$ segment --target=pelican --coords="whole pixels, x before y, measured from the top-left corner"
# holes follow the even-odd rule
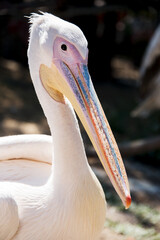
[[[125,169],[116,143],[95,91],[87,68],[88,54],[87,41],[81,30],[76,26],[53,15],[48,13],[42,13],[40,14],[34,14],[29,18],[31,23],[28,53],[29,68],[34,87],[40,103],[42,107],[50,128],[51,136],[39,135],[22,135],[18,136],[2,137],[0,141],[1,148],[0,153],[0,170],[1,174],[0,191],[0,240],[97,240],[104,224],[106,213],[106,203],[104,193],[100,184],[88,163],[77,119],[75,114],[74,109],[82,122],[94,146],[106,172],[126,208],[130,207],[131,201],[128,181]]]
[[[158,109],[160,109],[160,73],[159,67],[160,59],[160,24],[155,31],[148,45],[144,55],[142,63],[140,69],[140,90],[143,100],[132,112],[132,116],[135,117],[147,117],[154,111]]]

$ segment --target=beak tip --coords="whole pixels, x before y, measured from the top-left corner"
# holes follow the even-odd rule
[[[128,209],[130,207],[131,203],[132,199],[131,201],[131,197],[132,196],[128,195],[127,194],[125,204],[125,208]]]

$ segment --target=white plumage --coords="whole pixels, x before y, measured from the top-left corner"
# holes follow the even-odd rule
[[[47,13],[42,15],[35,14],[30,18],[31,24],[30,37],[28,53],[29,65],[31,75],[38,98],[46,116],[51,132],[51,136],[39,135],[23,135],[7,137],[1,137],[0,143],[0,240],[79,240],[96,240],[98,237],[103,227],[106,211],[106,204],[103,191],[96,177],[88,164],[76,116],[70,102],[65,95],[70,98],[80,117],[86,128],[89,125],[88,133],[96,147],[105,168],[109,166],[112,172],[109,176],[126,207],[130,205],[130,198],[127,177],[114,139],[108,124],[103,128],[104,122],[96,101],[96,95],[93,96],[94,101],[92,104],[92,85],[86,70],[87,57],[88,51],[87,46],[87,42],[82,32],[79,28],[52,15]],[[71,87],[74,93],[75,86],[73,81],[75,81],[81,94],[77,100],[78,93],[76,90],[75,99],[75,104],[71,93],[65,80],[72,80]],[[91,110],[87,110],[87,114],[92,114],[94,125],[86,124],[85,115],[85,106],[89,106]],[[102,144],[104,154],[108,154],[107,160],[102,154],[100,148]],[[83,90],[87,100],[82,104],[81,95],[83,98]],[[66,76],[62,76],[57,70],[61,71],[63,68]],[[88,91],[86,83],[89,88],[89,98],[84,89]],[[65,43],[67,47],[67,52],[62,49]],[[62,80],[64,83],[64,88],[60,85]],[[77,65],[79,77],[76,76]],[[51,77],[50,70],[54,77],[52,81]],[[80,78],[85,86],[83,89]],[[80,105],[84,113],[84,117],[81,111]],[[86,119],[88,120],[90,115],[87,115]],[[61,44],[59,48],[59,41]]]
[[[141,101],[139,105],[132,113],[133,116],[137,117],[137,116],[141,117],[145,117],[149,115],[152,112],[160,108],[160,67],[159,69],[160,62],[160,26],[158,26],[151,39],[148,45],[145,53],[143,59],[142,64],[140,70],[140,89],[141,95],[143,100]]]

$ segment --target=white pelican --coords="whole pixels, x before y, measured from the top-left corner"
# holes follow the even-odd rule
[[[153,35],[148,45],[145,53],[143,59],[140,69],[140,88],[141,96],[143,100],[136,109],[132,112],[132,116],[137,117],[146,117],[152,112],[158,109],[160,109],[160,67],[159,69],[160,61],[160,25],[159,25]]]
[[[51,137],[41,135],[36,137],[35,135],[6,137],[1,138],[0,163],[1,180],[0,187],[0,240],[86,240],[96,240],[101,232],[105,220],[106,210],[106,204],[103,191],[99,182],[88,164],[76,116],[72,107],[73,106],[82,122],[112,183],[127,209],[132,201],[131,200],[127,177],[123,163],[117,146],[108,123],[106,119],[93,87],[87,68],[87,60],[88,56],[87,41],[81,30],[76,26],[45,12],[44,14],[33,14],[30,19],[31,25],[28,53],[29,65],[32,80],[40,103],[47,118],[51,133]]]

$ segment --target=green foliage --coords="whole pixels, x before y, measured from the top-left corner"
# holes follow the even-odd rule
[[[121,234],[127,236],[131,236],[137,240],[159,240],[160,238],[160,234],[156,232],[157,231],[153,228],[145,228],[137,224],[132,224],[127,222],[123,223],[118,222],[114,222],[107,219],[105,225],[105,227],[110,228],[116,232],[116,233]]]
[[[134,202],[133,201],[130,207],[127,211],[126,211],[121,203],[119,199],[115,194],[111,192],[107,192],[106,196],[108,204],[115,207],[116,205],[116,210],[129,216],[133,217],[133,219],[136,219],[136,224],[133,220],[133,224],[127,221],[114,221],[107,219],[106,218],[105,227],[112,229],[115,232],[122,235],[127,236],[131,236],[136,240],[159,240],[160,238],[160,212],[154,208],[151,207],[145,204],[141,204]]]
[[[132,206],[128,209],[130,213],[134,214],[141,223],[145,225],[145,224],[150,225],[154,225],[160,223],[160,212],[159,212],[155,209],[143,204],[137,204],[134,202],[130,205]]]

